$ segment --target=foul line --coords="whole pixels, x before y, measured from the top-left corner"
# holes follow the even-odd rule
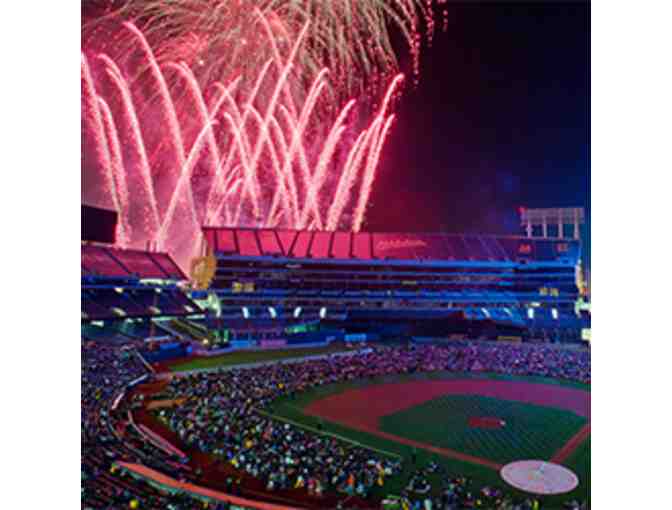
[[[587,438],[590,434],[590,423],[587,423],[556,452],[551,459],[551,462],[560,464],[567,460]]]
[[[380,437],[385,439],[417,448],[441,455],[441,456],[465,462],[480,465],[498,471],[503,467],[501,464],[486,459],[445,448],[437,447],[424,443],[399,436],[358,424],[352,423],[343,423],[348,427]]]
[[[315,428],[278,415],[275,415],[259,409],[255,409],[257,413],[272,419],[288,423],[302,429],[308,430],[319,435],[332,437],[347,443],[349,443],[381,454],[399,459],[403,459],[403,456],[398,454],[373,447],[334,433],[323,430],[319,430]]]

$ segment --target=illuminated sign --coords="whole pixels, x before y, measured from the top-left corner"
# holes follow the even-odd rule
[[[519,245],[518,252],[520,254],[531,254],[532,252],[532,245],[527,243],[522,243],[524,244]]]
[[[254,282],[232,282],[232,293],[251,293],[255,291],[255,286]]]
[[[389,240],[383,240],[379,241],[376,245],[376,249],[382,251],[394,249],[401,249],[419,247],[427,247],[427,243],[419,239],[393,239]]]
[[[591,329],[589,328],[585,328],[581,330],[581,336],[584,341],[591,342]]]

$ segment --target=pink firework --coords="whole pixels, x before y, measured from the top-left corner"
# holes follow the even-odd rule
[[[402,75],[393,77],[379,106],[364,123],[361,111],[370,109],[352,99],[335,108],[330,72],[325,68],[314,70],[311,81],[297,85],[298,74],[305,78],[300,57],[311,25],[307,21],[297,32],[290,47],[278,47],[277,28],[259,9],[257,13],[271,56],[258,66],[256,77],[239,75],[204,83],[202,75],[194,71],[193,63],[159,59],[142,31],[127,21],[122,28],[134,43],[121,56],[85,49],[82,58],[84,200],[113,208],[120,214],[120,245],[143,247],[147,241],[172,252],[184,264],[199,247],[200,230],[203,225],[236,225],[316,229],[360,229],[382,148],[392,123],[391,103],[402,81]]]
[[[361,96],[367,94],[375,101],[384,93],[385,86],[398,73],[397,56],[393,50],[392,33],[398,34],[398,41],[404,44],[412,58],[414,71],[417,76],[422,36],[420,29],[422,25],[430,43],[435,30],[434,12],[437,5],[446,4],[445,0],[153,0],[92,0],[89,4],[101,4],[105,7],[92,17],[90,7],[84,9],[83,41],[85,46],[130,57],[137,42],[128,33],[117,29],[120,21],[131,21],[140,27],[160,63],[174,61],[188,64],[202,86],[217,81],[227,82],[237,76],[241,76],[243,89],[248,88],[255,80],[262,66],[278,52],[285,58],[305,25],[310,24],[295,60],[298,70],[293,80],[293,88],[300,90],[309,87],[316,73],[326,67],[334,73],[329,82],[329,94],[341,102],[353,95]],[[272,49],[262,35],[266,30],[275,41],[277,46]],[[265,23],[263,28],[258,14],[262,13]],[[143,67],[137,66],[134,72],[141,73]]]

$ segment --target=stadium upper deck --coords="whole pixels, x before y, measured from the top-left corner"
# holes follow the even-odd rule
[[[205,238],[217,257],[217,272],[212,285],[220,298],[223,315],[230,318],[280,318],[300,314],[304,317],[355,317],[363,314],[403,315],[428,317],[460,311],[470,318],[525,324],[547,322],[557,326],[559,320],[575,318],[573,308],[578,295],[575,273],[580,254],[579,242],[571,240],[530,239],[522,237],[434,234],[322,232],[262,229],[204,228]]]
[[[125,250],[103,245],[82,243],[81,248],[81,257],[82,277],[101,277],[123,279],[135,279],[146,278],[170,280],[185,280],[186,276],[167,253],[155,253],[133,250]]]
[[[579,257],[579,243],[572,240],[529,239],[525,237],[441,234],[294,231],[288,230],[221,228],[205,227],[203,231],[209,246],[221,257],[268,257],[347,262],[380,261],[409,263],[422,261],[423,265],[474,262],[487,262],[499,264],[503,262],[528,262],[540,265],[547,263],[575,266]]]
[[[81,247],[82,280],[81,289],[82,320],[93,320],[155,317],[169,315],[173,316],[192,315],[201,311],[197,305],[187,297],[181,289],[177,288],[176,282],[188,279],[179,267],[168,254],[133,250],[125,250],[103,245],[83,243]],[[146,284],[147,279],[161,284]]]

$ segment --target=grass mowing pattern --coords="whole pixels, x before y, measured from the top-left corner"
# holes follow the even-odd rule
[[[446,395],[382,418],[380,422],[381,430],[398,436],[492,460],[501,464],[523,459],[548,459],[586,423],[586,419],[567,411],[524,403],[474,395]],[[502,419],[507,423],[504,427],[496,429],[475,428],[468,425],[469,417],[494,417]]]
[[[171,372],[186,371],[200,369],[207,369],[230,366],[241,364],[261,362],[294,358],[347,351],[348,349],[342,346],[327,346],[325,347],[300,348],[277,350],[254,350],[236,351],[218,356],[198,358],[187,362],[177,364],[170,367]]]
[[[321,424],[325,431],[344,436],[363,444],[399,455],[405,459],[404,468],[401,474],[386,480],[384,487],[374,487],[374,494],[381,497],[391,494],[399,494],[404,488],[403,484],[418,467],[425,466],[432,460],[441,465],[449,476],[465,476],[472,480],[471,489],[476,491],[485,486],[497,487],[508,493],[523,499],[529,495],[506,484],[496,471],[482,466],[440,456],[422,449],[415,450],[417,461],[414,466],[408,461],[415,449],[410,446],[402,444],[360,431],[351,429],[335,423],[321,420],[315,417],[303,414],[302,408],[317,400],[349,389],[365,387],[369,385],[408,381],[483,378],[524,381],[572,387],[590,391],[590,385],[572,381],[534,377],[526,377],[484,373],[479,374],[446,372],[433,372],[379,377],[372,379],[351,381],[325,386],[315,387],[298,395],[293,399],[283,397],[273,402],[272,413],[312,427]],[[564,502],[572,499],[589,500],[590,476],[590,439],[588,439],[563,464],[574,471],[579,478],[579,486],[567,494],[540,497],[543,509],[561,509]],[[441,475],[428,475],[428,479],[433,486],[439,487],[442,479]]]
[[[591,453],[590,442],[590,435],[573,453],[563,464],[576,473],[579,477],[579,488],[582,488],[588,495],[587,499],[590,506],[590,457]]]

